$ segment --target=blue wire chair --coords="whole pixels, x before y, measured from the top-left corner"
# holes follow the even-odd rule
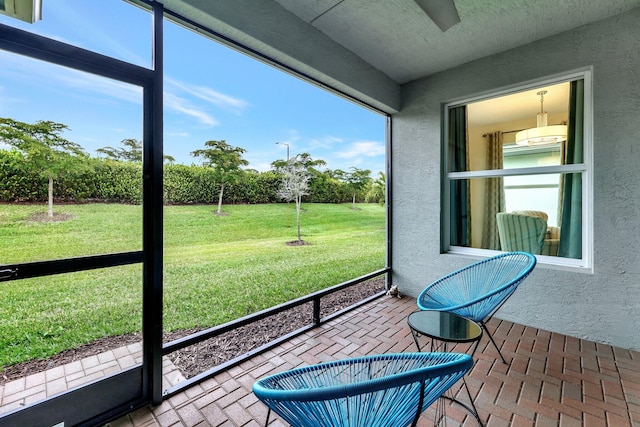
[[[269,407],[266,424],[268,424],[270,411],[274,411],[294,427],[396,427],[415,426],[421,413],[462,377],[472,367],[473,361],[469,355],[456,353],[397,353],[391,354],[373,355],[324,363],[295,369],[260,379],[253,386],[253,393]]]
[[[417,299],[417,306],[423,310],[434,310],[451,312],[467,318],[479,323],[485,331],[501,357],[503,363],[507,363],[490,332],[487,328],[486,323],[531,272],[536,264],[536,259],[532,254],[524,252],[508,252],[470,265],[454,272],[432,283],[421,292]]]

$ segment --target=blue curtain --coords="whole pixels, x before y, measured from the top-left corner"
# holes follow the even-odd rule
[[[469,180],[451,180],[450,197],[451,202],[450,217],[450,244],[456,246],[470,246],[471,242],[471,222]],[[449,171],[456,172],[468,170],[467,116],[467,110],[466,105],[449,109],[449,139],[448,143],[449,155]]]
[[[561,192],[563,193],[560,239],[558,251],[558,256],[578,259],[582,259],[582,175],[578,173],[564,175]],[[583,163],[584,102],[584,80],[570,82],[569,118],[564,163],[569,164],[576,164]]]

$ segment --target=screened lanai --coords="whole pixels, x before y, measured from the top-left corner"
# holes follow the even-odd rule
[[[497,365],[493,348],[483,347],[468,381],[482,417],[490,425],[633,425],[637,420],[638,362],[637,271],[637,151],[633,147],[640,134],[632,119],[638,112],[639,87],[633,72],[640,64],[637,24],[640,8],[638,1],[513,3],[463,0],[454,1],[460,21],[443,32],[415,0],[362,3],[355,0],[317,2],[312,5],[288,0],[207,2],[168,0],[161,2],[139,0],[123,3],[152,19],[149,42],[154,54],[143,66],[2,24],[0,28],[0,50],[123,83],[138,98],[144,157],[142,161],[139,245],[114,253],[32,262],[2,262],[2,292],[17,281],[36,278],[44,285],[62,274],[88,274],[106,269],[125,269],[141,288],[130,296],[139,308],[140,343],[88,363],[96,365],[122,357],[126,359],[80,387],[67,377],[81,371],[77,366],[2,385],[3,400],[14,406],[0,417],[0,425],[35,424],[93,425],[110,421],[119,425],[261,425],[265,410],[249,391],[252,382],[264,374],[306,363],[373,352],[406,351],[413,347],[405,317],[416,308],[414,299],[429,282],[472,262],[501,252],[484,233],[487,214],[487,181],[504,179],[506,210],[546,211],[548,226],[560,228],[557,245],[571,233],[571,249],[536,254],[539,265],[523,287],[502,307],[491,325],[510,363]],[[162,338],[163,258],[163,70],[163,21],[170,21],[382,115],[386,125],[386,197],[384,266],[352,277],[335,288],[293,301],[294,305],[309,304],[312,320],[298,336],[286,336],[248,357],[190,380],[182,378],[165,360],[166,353],[251,323],[253,317],[167,344]],[[540,105],[537,93],[545,90],[550,123],[576,128],[576,105],[580,106],[581,155],[556,164],[545,163],[547,157],[568,158],[560,146],[543,152],[517,146],[516,133],[536,127],[535,119]],[[352,313],[321,315],[321,302],[328,294],[378,278],[384,285]],[[468,159],[463,167],[451,167],[450,111],[467,106]],[[533,92],[533,99],[502,107],[483,116],[473,113],[474,105]],[[486,159],[489,136],[504,137],[502,154],[507,166],[492,166]],[[460,182],[468,183],[469,213],[460,214],[453,189]],[[581,97],[570,95],[554,103],[555,87],[582,81]],[[551,197],[512,197],[515,191],[530,191],[553,191]],[[461,424],[474,425],[466,413],[451,407],[450,417]],[[383,292],[395,284],[405,298],[389,299]],[[536,165],[513,163],[516,152]],[[50,395],[41,390],[57,379]],[[519,204],[524,200],[542,200],[529,206]],[[543,175],[554,182],[532,180]],[[429,426],[429,412],[422,422]],[[275,308],[284,313],[290,306]]]

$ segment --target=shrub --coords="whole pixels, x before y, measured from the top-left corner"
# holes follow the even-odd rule
[[[237,182],[228,186],[225,193],[224,202],[226,203],[245,204],[259,204],[280,202],[281,201],[277,196],[277,192],[282,178],[279,174],[273,171],[261,172],[245,171]]]
[[[32,168],[23,155],[23,154],[16,150],[0,150],[0,201],[5,202],[26,202],[47,201],[47,180],[40,176],[37,171]]]
[[[94,163],[93,185],[94,191],[91,198],[99,201],[123,203],[138,204],[142,202],[142,168],[141,164],[137,163],[124,162],[111,160],[95,160]]]
[[[351,201],[351,194],[350,190],[346,184],[325,174],[316,174],[310,182],[310,186],[309,195],[304,198],[304,201],[314,203],[343,203]]]

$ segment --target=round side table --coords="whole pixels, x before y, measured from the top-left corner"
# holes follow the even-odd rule
[[[461,343],[476,342],[472,355],[477,347],[483,332],[481,327],[474,321],[452,313],[432,310],[420,310],[410,314],[407,320],[417,347],[418,351],[422,351],[417,338],[421,335],[431,338],[431,351],[435,351],[436,348],[434,340],[440,341],[445,346],[444,351],[446,351],[446,343]]]
[[[422,310],[411,313],[408,317],[407,321],[411,331],[415,343],[419,351],[422,351],[418,338],[424,336],[430,338],[431,344],[430,351],[437,351],[440,349],[445,352],[447,351],[447,343],[471,343],[475,342],[471,355],[473,356],[478,346],[483,333],[481,326],[471,320],[455,314],[447,312],[431,310]],[[470,412],[476,419],[481,427],[483,424],[479,416],[470,392],[464,378],[462,378],[463,384],[469,398],[470,406],[463,402],[450,396],[443,395],[443,397],[460,405]],[[436,341],[441,342],[436,345]]]

